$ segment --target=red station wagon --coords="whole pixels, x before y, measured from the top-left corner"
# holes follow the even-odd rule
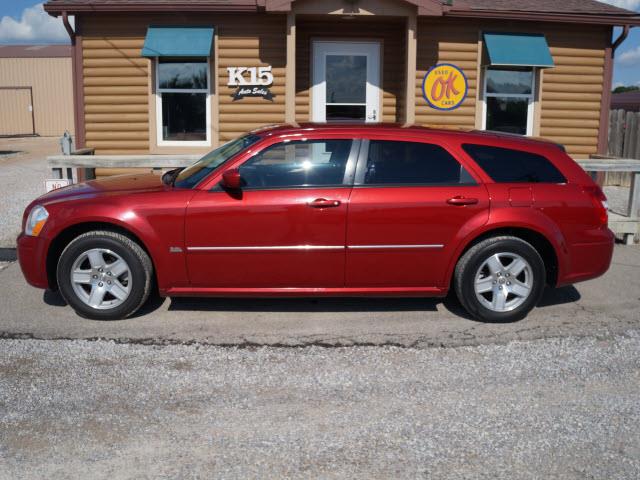
[[[562,286],[604,275],[611,262],[614,238],[607,226],[606,197],[588,175],[556,144],[494,133],[449,131],[391,125],[331,125],[272,126],[245,135],[214,150],[192,166],[158,175],[124,175],[73,185],[41,196],[27,208],[18,242],[19,261],[27,281],[35,287],[56,289],[81,316],[97,319],[123,319],[144,305],[153,287],[163,296],[368,296],[443,297],[452,289],[473,317],[487,321],[511,321],[523,318],[539,302],[545,285]]]

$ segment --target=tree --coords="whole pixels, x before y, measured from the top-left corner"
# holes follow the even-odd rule
[[[638,86],[617,86],[613,91],[614,94],[618,93],[622,93],[634,91],[640,91],[640,87]]]

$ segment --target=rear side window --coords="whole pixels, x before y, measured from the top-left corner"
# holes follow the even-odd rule
[[[546,158],[540,155],[522,151],[482,145],[464,144],[463,148],[494,181],[498,183],[566,183],[566,179],[558,169]]]
[[[369,144],[369,149],[364,178],[360,183],[368,185],[439,185],[462,184],[475,184],[474,180],[464,169],[456,159],[443,148],[438,145],[414,142],[372,140]]]

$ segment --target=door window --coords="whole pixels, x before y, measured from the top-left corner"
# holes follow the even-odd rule
[[[344,182],[346,167],[351,153],[352,141],[344,139],[329,140],[295,141],[276,144],[266,148],[242,165],[239,170],[244,184],[243,188],[256,189],[289,188],[323,186],[341,186]]]
[[[440,185],[475,184],[474,180],[459,162],[441,146],[425,143],[393,141],[379,141],[375,140],[370,142],[366,166],[357,183],[368,185]]]
[[[366,110],[367,57],[354,55],[326,55],[326,121],[350,120],[365,120]]]

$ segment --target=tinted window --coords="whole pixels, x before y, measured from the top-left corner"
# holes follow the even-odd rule
[[[543,156],[527,152],[496,147],[469,144],[462,147],[496,183],[565,183],[566,179],[551,162]]]
[[[440,146],[431,144],[412,142],[388,141],[374,141],[370,142],[369,150],[364,180],[364,184],[426,184],[430,185],[447,184],[474,183],[473,179],[464,169],[455,158]]]
[[[312,141],[298,141],[277,144],[267,148],[243,164],[240,168],[240,173],[246,188],[275,188],[340,185],[343,183],[344,175],[352,144],[352,140],[316,140]]]

